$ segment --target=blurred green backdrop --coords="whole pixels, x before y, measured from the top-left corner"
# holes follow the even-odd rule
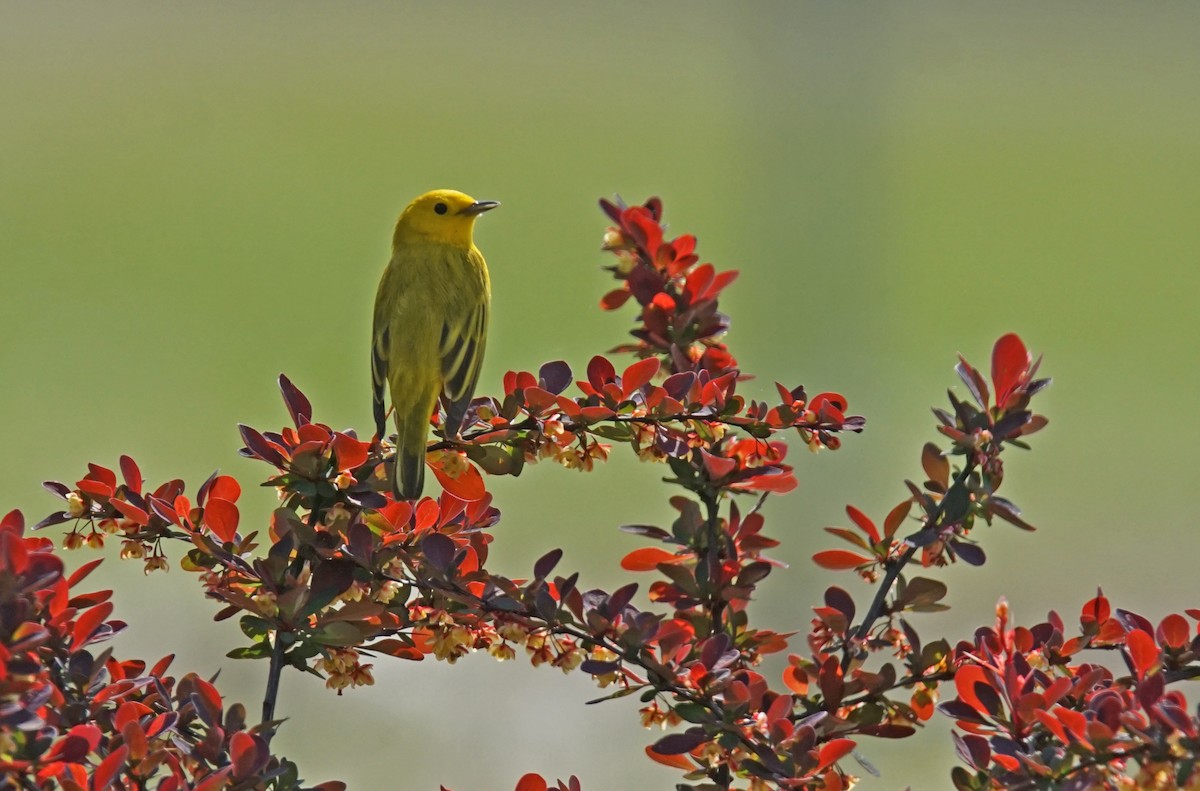
[[[1004,594],[1026,623],[1056,607],[1070,620],[1099,584],[1118,603],[1155,619],[1196,601],[1192,452],[1200,435],[1195,407],[1200,171],[1200,59],[1197,6],[1092,4],[438,4],[6,4],[0,13],[0,269],[4,285],[0,347],[0,508],[20,507],[35,521],[57,504],[37,486],[46,477],[74,481],[89,460],[110,464],[127,451],[153,481],[182,475],[194,486],[218,465],[247,483],[245,525],[274,504],[252,485],[265,471],[236,458],[238,421],[274,428],[286,419],[273,380],[284,370],[313,398],[319,420],[369,431],[367,344],[370,304],[398,210],[419,191],[447,185],[505,203],[477,228],[495,277],[494,322],[482,389],[495,392],[502,372],[564,357],[576,366],[622,339],[630,317],[596,310],[606,280],[597,196],[661,194],[673,230],[698,234],[702,258],[743,272],[724,304],[734,318],[729,344],[756,379],[743,392],[769,397],[773,380],[844,392],[869,426],[836,454],[798,455],[801,489],[769,505],[769,525],[792,568],[769,579],[758,606],[763,625],[804,629],[825,585],[864,588],[807,562],[851,502],[878,517],[903,496],[902,478],[919,476],[919,446],[935,436],[928,407],[943,402],[958,350],[985,366],[992,339],[1018,330],[1057,381],[1039,405],[1052,419],[1030,455],[1011,460],[1007,490],[1041,531],[983,530],[988,566],[948,569],[953,611],[919,620],[924,633],[966,637]],[[377,663],[377,686],[335,697],[312,678],[286,678],[280,746],[312,780],[343,778],[354,788],[509,789],[523,771],[580,776],[586,789],[672,788],[676,774],[645,760],[633,702],[583,707],[595,691],[586,680],[475,656],[458,665]],[[639,543],[615,526],[668,516],[658,470],[621,455],[590,477],[544,466],[493,486],[505,515],[494,552],[497,568],[517,576],[551,544],[597,585],[618,581],[617,559]],[[119,649],[151,658],[178,651],[176,670],[221,671],[224,692],[257,708],[265,666],[222,657],[240,638],[232,623],[214,625],[194,579],[178,569],[150,578],[112,559],[98,584],[120,585],[116,614],[132,623]],[[941,717],[922,738],[859,748],[884,774],[861,788],[945,788],[953,754]]]

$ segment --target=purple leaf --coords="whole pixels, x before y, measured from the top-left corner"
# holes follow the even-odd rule
[[[309,401],[299,389],[289,380],[287,376],[281,373],[278,380],[285,404],[297,429],[311,421],[312,409]]]
[[[568,364],[563,361],[552,361],[544,364],[539,369],[538,378],[540,387],[555,395],[559,394],[568,387],[573,380],[573,374]]]

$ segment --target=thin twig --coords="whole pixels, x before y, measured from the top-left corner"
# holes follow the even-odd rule
[[[854,643],[866,639],[875,623],[883,613],[888,595],[900,574],[913,557],[918,549],[917,545],[909,545],[901,555],[886,564],[887,570],[872,602],[866,613],[862,622],[847,641],[843,648],[842,671],[847,670],[852,660],[851,647]],[[926,520],[924,530],[935,529],[942,517],[949,494],[955,487],[964,485],[967,478],[977,465],[972,461],[967,461],[933,512]]]

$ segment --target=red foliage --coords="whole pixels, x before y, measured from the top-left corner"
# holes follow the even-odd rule
[[[222,603],[216,619],[237,617],[246,641],[229,656],[268,661],[268,695],[259,726],[246,727],[244,708],[225,705],[213,684],[190,674],[175,682],[166,666],[117,661],[91,648],[121,629],[108,593],[72,594],[93,563],[64,581],[61,563],[48,540],[28,538],[15,511],[0,522],[0,583],[5,699],[18,701],[0,714],[0,767],[65,787],[163,788],[299,788],[293,765],[271,753],[278,674],[287,666],[315,672],[337,691],[373,683],[371,657],[454,660],[477,649],[591,675],[611,699],[640,694],[643,725],[679,726],[650,745],[646,754],[704,788],[846,789],[856,780],[842,764],[860,738],[905,738],[939,709],[957,722],[957,788],[1104,787],[1119,775],[1141,787],[1200,784],[1192,771],[1200,727],[1173,683],[1200,675],[1194,609],[1153,624],[1096,596],[1083,607],[1078,634],[1068,639],[1058,615],[1033,628],[1009,627],[1006,607],[970,641],[922,640],[908,614],[943,609],[949,588],[938,579],[904,574],[916,562],[929,573],[951,562],[985,563],[975,528],[996,519],[1032,531],[1015,505],[1000,495],[1005,453],[1047,424],[1029,405],[1047,383],[1020,337],[1005,334],[993,347],[990,380],[960,356],[957,370],[969,396],[934,412],[948,448],[927,443],[919,455],[925,479],[878,522],[848,506],[850,526],[826,530],[852,547],[820,549],[812,557],[824,569],[852,572],[876,588],[866,607],[841,587],[829,587],[775,689],[758,670],[763,656],[788,650],[792,634],[754,628],[749,617],[757,586],[780,565],[766,554],[779,543],[764,534],[763,500],[797,486],[785,439],[793,430],[809,449],[838,449],[841,434],[864,429],[842,395],[777,384],[768,400],[749,399],[738,389],[747,379],[723,340],[730,324],[718,300],[737,275],[699,261],[693,235],[666,238],[660,200],[637,206],[601,201],[612,223],[604,240],[618,285],[600,300],[609,311],[634,300],[638,311],[627,365],[597,354],[577,377],[562,360],[504,375],[500,392],[475,398],[458,437],[436,437],[427,459],[443,492],[415,503],[392,500],[386,481],[393,448],[317,422],[309,399],[285,376],[278,381],[291,425],[266,432],[242,425],[243,456],[264,462],[281,501],[263,532],[242,524],[237,481],[214,473],[189,499],[179,479],[149,490],[136,463],[122,456],[118,473],[94,464],[77,484],[46,483],[66,504],[38,526],[71,522],[65,546],[102,546],[107,535],[120,536],[123,557],[141,558],[147,571],[166,568],[169,542],[184,541],[183,568],[197,573],[207,596]],[[623,557],[622,569],[654,576],[640,601],[635,582],[611,591],[583,588],[577,573],[555,573],[563,552],[550,549],[522,580],[489,569],[490,532],[500,519],[483,475],[519,475],[525,465],[548,459],[584,472],[607,458],[614,445],[625,445],[642,460],[667,465],[675,515],[670,525],[631,524],[621,528],[650,542]],[[575,777],[553,785],[531,773],[519,779],[517,791],[580,791]],[[1125,676],[1075,658],[1099,649],[1125,662]],[[956,698],[936,705],[942,682],[951,682]]]

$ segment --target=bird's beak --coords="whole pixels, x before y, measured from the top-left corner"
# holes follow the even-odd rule
[[[459,214],[471,216],[478,215],[497,207],[501,204],[497,201],[491,200],[485,200],[481,201],[476,201],[460,210]]]

